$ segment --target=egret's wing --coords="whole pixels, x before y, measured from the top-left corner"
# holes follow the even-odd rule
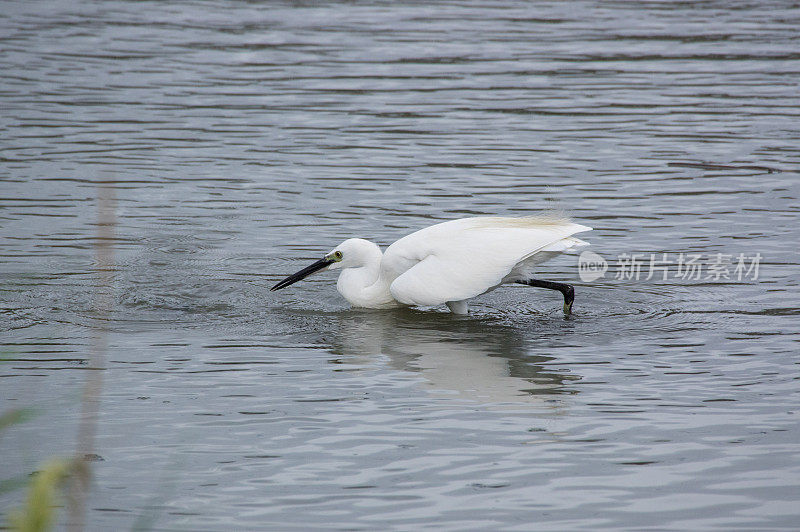
[[[503,278],[503,283],[509,283],[521,280],[531,279],[535,274],[536,269],[538,265],[551,259],[563,253],[568,250],[583,246],[589,245],[589,243],[574,237],[567,237],[544,247],[519,262],[512,268],[511,272]]]
[[[498,283],[487,267],[467,272],[462,271],[455,263],[440,258],[434,255],[430,255],[400,276],[390,286],[390,291],[393,297],[404,304],[410,305],[433,306],[442,304],[448,301],[458,301],[479,295]]]
[[[385,258],[389,264],[393,262],[413,265],[398,276],[390,285],[392,296],[403,304],[427,306],[439,305],[448,301],[458,301],[475,297],[502,283],[516,265],[540,251],[571,247],[555,244],[577,233],[591,228],[568,222],[557,223],[549,222],[525,224],[513,217],[503,226],[503,218],[487,219],[475,218],[445,223],[422,230],[398,241],[387,250]]]

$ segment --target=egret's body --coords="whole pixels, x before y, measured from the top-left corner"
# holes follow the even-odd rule
[[[316,271],[327,269],[342,269],[336,288],[352,306],[367,308],[389,308],[401,306],[433,306],[445,304],[456,314],[467,313],[469,300],[507,283],[520,283],[561,290],[565,297],[565,313],[569,312],[572,302],[572,286],[532,279],[534,266],[567,250],[588,243],[571,236],[591,228],[555,217],[474,217],[443,222],[417,231],[396,241],[383,254],[377,245],[364,239],[347,239],[316,263],[275,285],[274,290],[285,287]]]

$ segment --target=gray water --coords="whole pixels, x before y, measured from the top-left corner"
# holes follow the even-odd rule
[[[0,332],[0,413],[32,408],[29,420],[3,429],[0,511],[21,505],[24,480],[47,459],[91,450],[92,484],[85,517],[89,529],[228,530],[238,529],[767,530],[800,528],[798,257],[796,233],[800,208],[800,9],[788,2],[671,2],[399,3],[206,2],[3,2],[0,11]],[[268,288],[351,235],[382,244],[438,221],[478,214],[518,215],[560,209],[595,230],[582,236],[610,265],[604,277],[582,282],[576,255],[564,255],[543,266],[540,277],[576,284],[575,315],[564,320],[559,294],[526,287],[502,288],[476,301],[468,318],[449,315],[446,308],[354,311],[337,295],[332,274],[321,274],[274,294]],[[651,252],[676,262],[680,253],[701,255],[702,278],[679,277],[676,264],[646,280]],[[716,254],[760,258],[758,275],[706,277]],[[87,404],[98,406],[94,439],[79,427]],[[622,254],[642,254],[642,277],[626,276]]]

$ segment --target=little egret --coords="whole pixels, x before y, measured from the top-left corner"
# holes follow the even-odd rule
[[[403,306],[436,306],[445,303],[453,314],[466,314],[470,299],[493,290],[503,284],[516,283],[560,291],[564,296],[563,314],[570,315],[574,298],[574,287],[568,284],[531,278],[535,266],[571,248],[589,244],[571,235],[592,229],[560,217],[528,216],[524,217],[476,217],[451,220],[419,230],[394,242],[382,253],[378,245],[360,238],[347,239],[319,260],[273,286],[272,291],[284,288],[318,271],[342,269],[337,284],[338,291],[353,307],[372,308],[389,308]]]

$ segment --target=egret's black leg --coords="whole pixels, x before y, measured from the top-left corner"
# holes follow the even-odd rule
[[[517,281],[517,283],[529,286],[545,288],[559,291],[563,294],[564,300],[563,310],[566,317],[571,314],[572,305],[574,300],[574,287],[569,284],[543,280],[530,279]]]

